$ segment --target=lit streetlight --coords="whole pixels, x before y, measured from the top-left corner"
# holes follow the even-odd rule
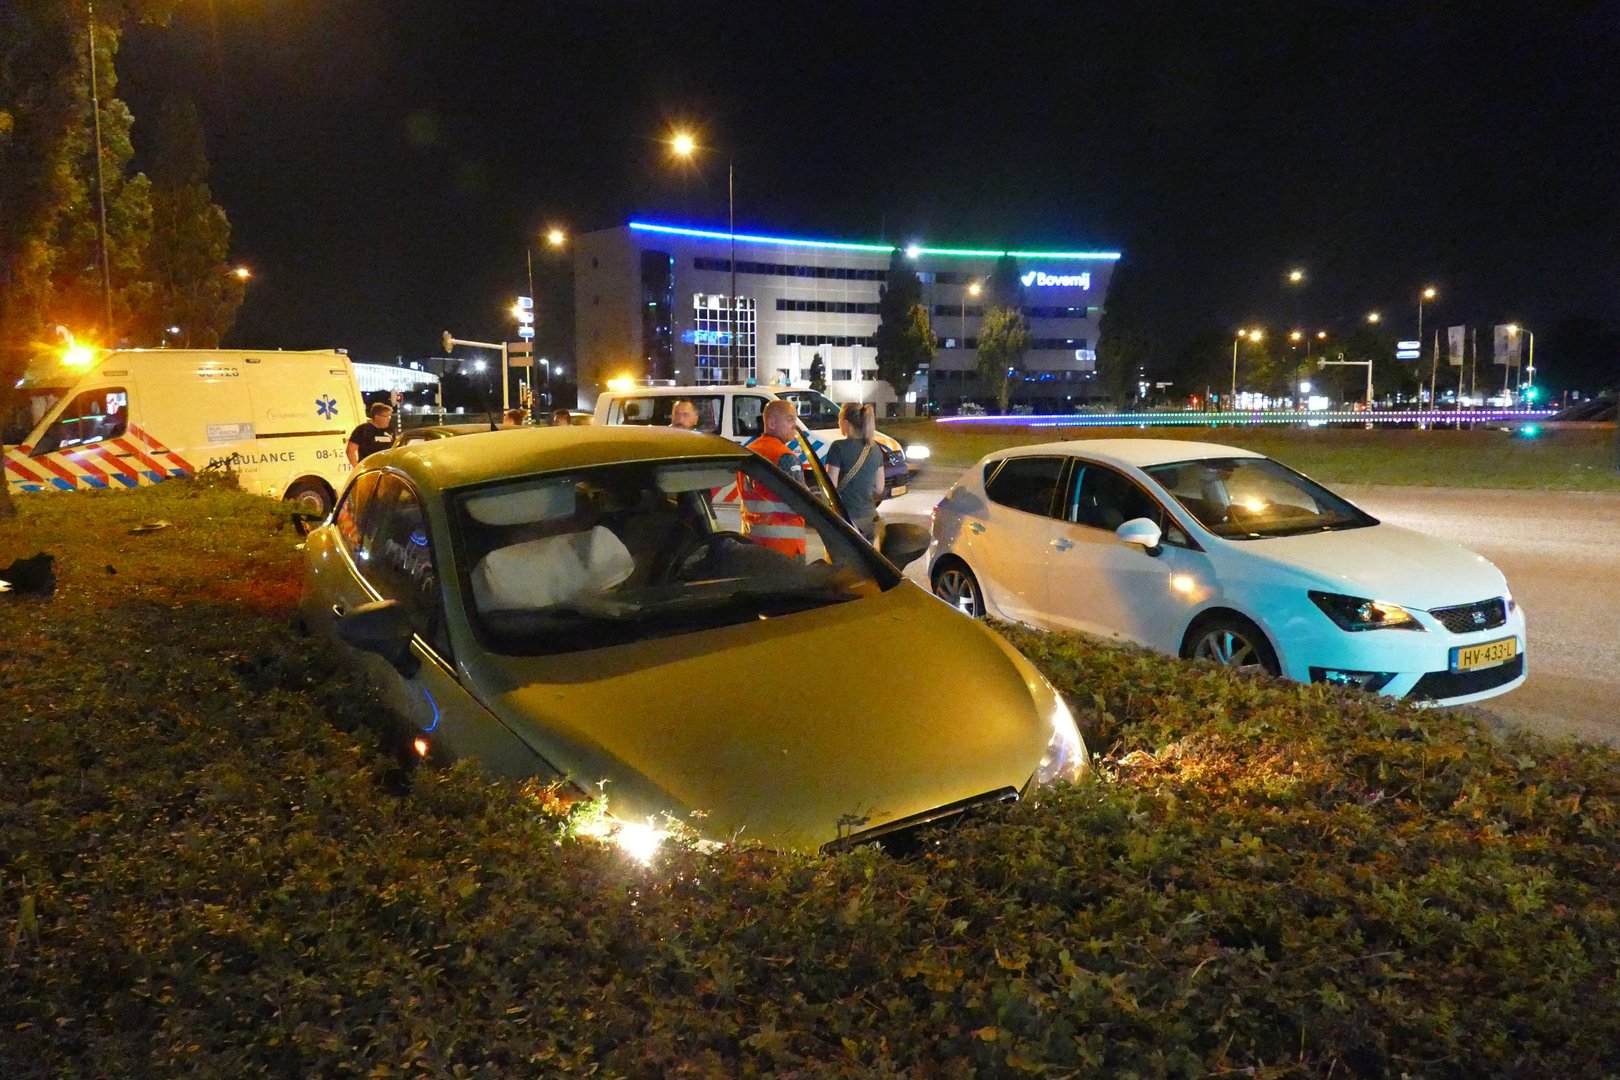
[[[1295,268],[1290,271],[1287,275],[1287,281],[1293,285],[1302,285],[1305,279],[1305,273],[1303,269]]]
[[[567,233],[561,228],[557,227],[553,227],[547,230],[546,237],[547,243],[554,248],[559,248],[565,245],[567,238]]]
[[[1529,348],[1527,370],[1527,387],[1534,388],[1535,367],[1534,362],[1534,333],[1528,329],[1517,324],[1508,324],[1506,328],[1509,333],[1515,335],[1523,333],[1529,337]]]
[[[1366,320],[1369,324],[1378,324],[1381,320],[1381,314],[1376,311],[1367,313]]]
[[[1419,353],[1421,353],[1423,342],[1423,313],[1425,302],[1434,300],[1438,294],[1434,287],[1426,287],[1420,292],[1418,306],[1418,331],[1417,336]],[[1438,348],[1436,347],[1432,360],[1431,371],[1430,402],[1431,407],[1435,405],[1435,393],[1437,376]]]
[[[1240,328],[1234,338],[1232,364],[1231,399],[1228,409],[1236,409],[1236,384],[1238,345],[1246,337],[1253,342],[1257,343],[1263,339],[1264,334],[1261,328],[1245,329]]]
[[[230,270],[229,273],[241,281],[246,282],[253,276],[251,271],[246,265],[238,265]]]
[[[728,316],[728,381],[741,381],[737,378],[736,363],[737,313],[738,303],[736,279],[737,273],[735,240],[734,197],[734,162],[728,155],[728,231],[730,246],[730,293],[727,306]],[[690,133],[678,131],[671,135],[670,144],[672,152],[681,159],[692,160],[699,148],[694,137]]]
[[[966,350],[965,317],[965,310],[968,297],[978,298],[982,290],[980,281],[974,280],[968,284],[964,290],[962,301],[961,322],[961,334],[962,348]]]

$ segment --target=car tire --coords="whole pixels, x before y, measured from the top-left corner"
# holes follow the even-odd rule
[[[1280,666],[1275,651],[1264,632],[1252,621],[1234,613],[1220,613],[1200,619],[1189,631],[1183,644],[1182,657],[1189,659],[1206,659],[1234,670],[1276,676],[1280,674]]]
[[[324,520],[331,512],[335,500],[331,491],[321,482],[301,481],[292,485],[285,494],[284,500],[293,504],[293,509],[299,512],[317,515]]]
[[[932,590],[935,596],[950,604],[958,610],[975,618],[983,617],[985,613],[982,590],[975,576],[965,563],[956,558],[942,560],[934,570],[932,576]]]

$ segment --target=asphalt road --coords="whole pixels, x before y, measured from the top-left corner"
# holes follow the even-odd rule
[[[1510,491],[1344,486],[1335,489],[1381,520],[1461,543],[1490,559],[1502,570],[1527,617],[1529,677],[1519,689],[1477,707],[1500,721],[1554,737],[1566,735],[1620,746],[1620,495],[1609,493]],[[911,493],[884,505],[884,518],[929,524],[929,510],[941,497],[956,472],[931,469],[921,472]],[[908,576],[923,581],[921,560],[908,569]]]

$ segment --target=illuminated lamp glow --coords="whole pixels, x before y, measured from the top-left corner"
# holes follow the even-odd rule
[[[608,389],[615,392],[627,392],[635,388],[635,381],[633,377],[627,374],[614,377],[608,380],[607,385]]]
[[[1175,574],[1171,576],[1170,583],[1173,590],[1183,594],[1191,594],[1197,587],[1196,579],[1189,575],[1181,574]]]
[[[413,749],[418,756],[425,759],[428,755],[430,749],[430,745],[428,740],[422,737],[417,737],[413,739],[412,745]]]
[[[62,364],[67,367],[78,368],[85,368],[94,363],[96,352],[94,348],[82,345],[73,345],[64,350],[61,359]]]
[[[734,240],[739,243],[748,243],[884,253],[892,251],[895,245],[776,237],[691,228],[633,221],[628,224],[632,230],[705,239]],[[1120,252],[1102,251],[1076,252],[940,248],[916,246],[917,256],[936,256],[993,259],[1007,254],[1017,258],[1116,261],[1121,258]]]
[[[629,857],[644,865],[649,864],[665,840],[670,836],[669,832],[644,823],[622,822],[612,835],[613,842]]]

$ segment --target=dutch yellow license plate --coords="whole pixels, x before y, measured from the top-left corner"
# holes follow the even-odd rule
[[[1495,666],[1513,659],[1517,650],[1516,638],[1510,637],[1467,647],[1459,647],[1453,650],[1451,667],[1452,671],[1464,671]]]

